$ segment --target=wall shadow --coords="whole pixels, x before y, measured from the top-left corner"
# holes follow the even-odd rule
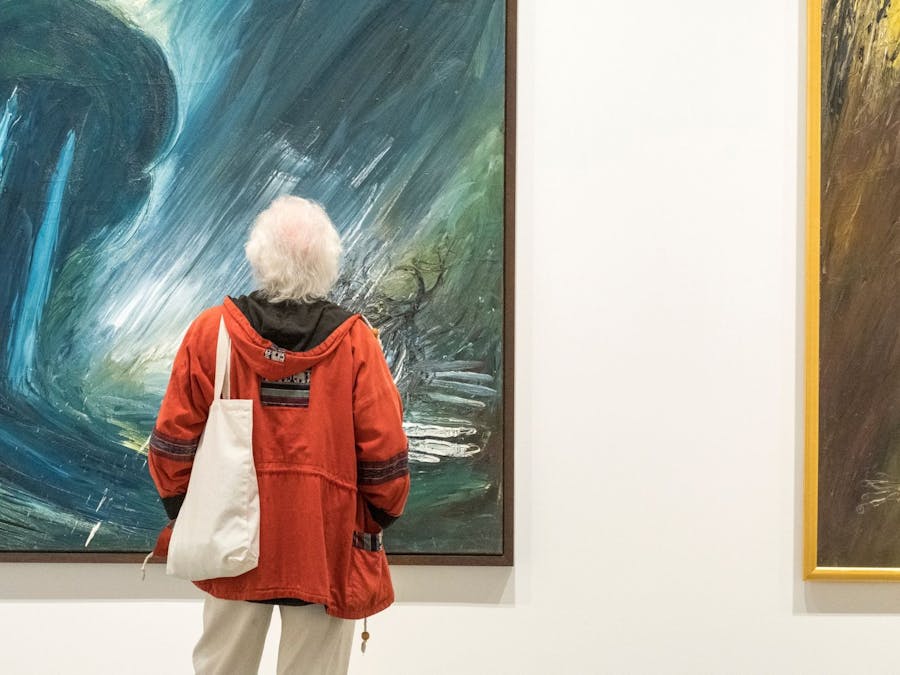
[[[201,600],[204,594],[188,582],[167,576],[162,564],[148,565],[146,578],[142,581],[139,564],[76,563],[61,564],[43,563],[10,563],[0,566],[0,600],[32,601],[65,600]],[[454,567],[394,566],[392,570],[397,601],[403,603],[431,603],[481,605],[513,605],[515,600],[515,579],[513,567]]]

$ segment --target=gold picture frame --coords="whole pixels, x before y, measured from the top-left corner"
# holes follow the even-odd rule
[[[880,267],[883,255],[870,239],[892,231],[893,223],[872,215],[891,211],[891,205],[873,204],[879,185],[900,172],[887,163],[876,124],[889,122],[894,104],[900,109],[900,85],[900,8],[863,0],[807,0],[806,281],[804,531],[803,578],[810,580],[900,580],[900,533],[895,542],[882,534],[900,521],[900,481],[894,480],[900,453],[892,452],[894,416],[878,415],[897,399],[888,386],[867,386],[877,371],[870,364],[878,354],[890,354],[890,331],[894,317],[882,306],[888,324],[882,335],[866,331],[866,323],[851,321],[855,316],[875,316],[878,312],[877,300],[896,285],[890,266]],[[857,203],[847,206],[846,194],[859,195]],[[888,358],[886,378],[891,376],[894,359]],[[852,193],[845,186],[855,180],[858,192]],[[862,394],[875,391],[879,393],[868,402]],[[888,38],[897,51],[886,49]],[[860,410],[870,413],[864,422]],[[845,298],[849,288],[854,300]],[[863,362],[859,374],[853,369]],[[823,362],[823,340],[827,348]]]

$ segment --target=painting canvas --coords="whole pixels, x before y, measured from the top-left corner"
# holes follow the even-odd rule
[[[294,194],[318,200],[327,209],[345,241],[343,271],[332,299],[376,324],[405,405],[413,487],[406,513],[384,540],[398,562],[511,562],[511,314],[512,170],[509,25],[514,8],[501,0],[190,0],[5,0],[0,7],[0,548],[5,559],[73,559],[53,554],[87,552],[101,560],[150,550],[166,517],[148,475],[145,447],[181,336],[198,311],[254,289],[242,248],[254,215],[280,194]]]
[[[810,4],[808,296],[806,549],[805,574],[813,578],[900,578],[900,303],[900,132],[900,3],[883,0],[828,0]]]

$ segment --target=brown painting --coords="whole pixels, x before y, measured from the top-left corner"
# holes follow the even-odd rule
[[[807,484],[815,498],[808,501],[807,572],[815,576],[893,576],[900,568],[900,542],[900,305],[897,301],[900,280],[900,3],[887,0],[826,0],[811,7],[810,77],[811,81],[811,122],[810,208],[811,248],[810,254],[811,314],[810,356],[808,376],[819,386],[808,389],[813,421],[808,451],[814,454],[808,466],[816,469]]]

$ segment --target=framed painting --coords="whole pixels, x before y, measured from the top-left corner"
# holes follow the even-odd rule
[[[384,539],[393,563],[512,565],[515,0],[352,0],[336,3],[325,0],[7,0],[0,4],[0,539],[0,561],[128,561],[150,550],[166,517],[148,474],[144,441],[151,431],[180,338],[198,311],[254,288],[242,248],[254,216],[279,194],[297,194],[322,202],[341,233],[346,251],[334,300],[380,327],[384,348],[404,400],[413,487],[405,514]]]
[[[813,579],[900,579],[900,303],[900,134],[900,4],[881,0],[814,0],[809,3],[807,298],[805,537],[804,576]]]

